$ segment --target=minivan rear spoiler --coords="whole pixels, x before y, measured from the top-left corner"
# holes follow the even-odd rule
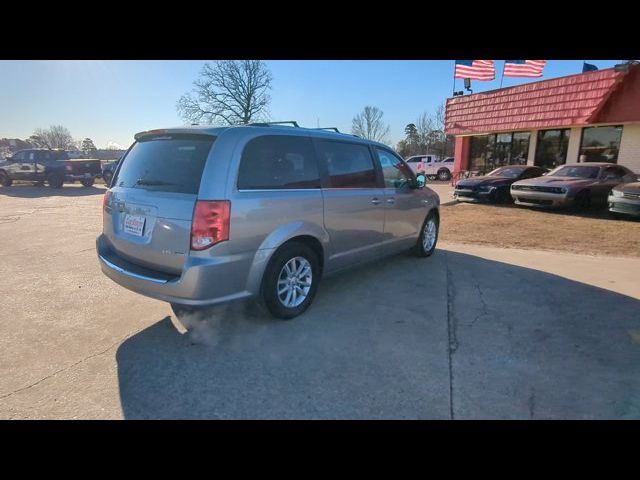
[[[217,136],[223,128],[196,128],[198,129],[188,128],[180,128],[158,129],[150,130],[137,133],[133,137],[137,141],[143,138],[154,136],[159,136],[177,134],[200,135]]]

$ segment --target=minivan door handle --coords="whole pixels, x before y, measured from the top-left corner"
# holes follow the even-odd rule
[[[392,197],[387,199],[387,203],[392,205],[395,204],[395,198]]]
[[[372,204],[377,205],[381,203],[381,201],[376,197],[374,197],[371,201]]]

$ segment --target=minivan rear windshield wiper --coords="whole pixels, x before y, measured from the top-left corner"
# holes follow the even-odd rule
[[[138,179],[135,184],[136,185],[151,186],[160,186],[175,185],[174,183],[166,182],[158,180],[152,180]]]

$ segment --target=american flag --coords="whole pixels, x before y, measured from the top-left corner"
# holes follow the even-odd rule
[[[455,60],[455,71],[454,78],[467,78],[477,80],[493,80],[495,77],[495,68],[493,60]]]
[[[511,77],[540,77],[544,74],[542,72],[546,62],[545,60],[505,60],[503,75]]]

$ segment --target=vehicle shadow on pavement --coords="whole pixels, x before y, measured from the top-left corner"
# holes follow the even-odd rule
[[[124,341],[116,355],[123,417],[130,419],[244,419],[437,418],[640,418],[640,300],[551,274],[455,252],[439,250],[432,257],[421,262],[403,254],[325,280],[309,312],[289,322],[272,319],[247,303],[221,307],[210,321],[210,326],[180,336],[168,317]]]
[[[91,187],[87,187],[72,185],[66,185],[59,189],[55,189],[45,186],[36,186],[25,184],[15,184],[10,187],[0,187],[0,196],[23,198],[58,197],[76,197],[96,195],[103,195],[106,190],[103,184],[97,184]]]

